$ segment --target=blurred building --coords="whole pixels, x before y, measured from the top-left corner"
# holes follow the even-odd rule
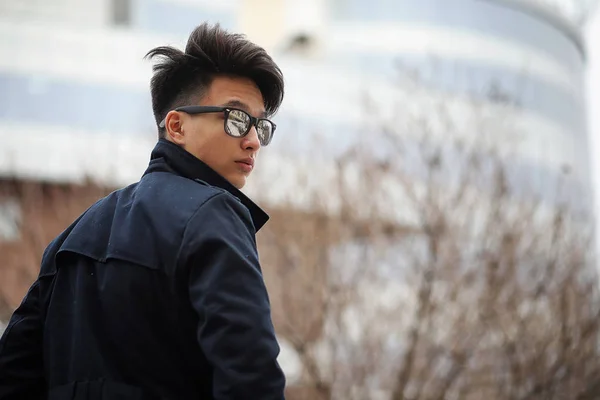
[[[182,47],[190,31],[201,21],[220,22],[224,27],[243,32],[272,51],[287,77],[286,100],[276,121],[279,127],[272,146],[264,151],[256,182],[274,182],[275,191],[263,192],[259,184],[251,184],[247,191],[260,202],[275,209],[282,200],[303,210],[302,199],[293,195],[298,169],[320,176],[327,167],[327,159],[345,149],[358,137],[365,134],[365,123],[377,124],[363,107],[364,92],[370,93],[382,113],[395,113],[390,106],[398,96],[394,83],[402,71],[418,71],[420,92],[467,106],[467,99],[478,98],[488,112],[502,114],[508,102],[519,110],[510,115],[523,134],[513,152],[512,163],[518,175],[532,177],[534,184],[522,188],[525,194],[540,195],[552,203],[557,182],[570,170],[564,186],[571,202],[578,207],[590,208],[591,185],[584,89],[587,50],[579,32],[594,1],[576,0],[231,0],[0,0],[0,189],[0,241],[15,254],[0,273],[1,285],[11,288],[4,301],[14,308],[37,267],[21,255],[31,247],[23,245],[23,222],[35,226],[56,216],[56,204],[74,203],[72,208],[51,232],[36,236],[36,249],[43,248],[47,238],[102,191],[95,184],[118,188],[140,178],[157,137],[149,96],[150,64],[142,59],[149,49],[169,43]],[[46,200],[23,202],[16,193],[41,193]],[[406,109],[420,105],[418,95],[405,97]],[[327,185],[315,179],[306,183],[316,191],[327,190]],[[498,146],[508,146],[509,139],[501,136],[493,138]],[[326,155],[312,160],[316,147]],[[61,189],[74,184],[90,190]]]
[[[600,12],[595,12],[592,16],[590,20],[586,25],[585,36],[588,42],[589,56],[589,63],[587,84],[588,112],[588,116],[591,144],[590,151],[594,173],[594,187],[596,191],[595,200],[596,207],[595,207],[597,219],[600,214],[600,199],[597,192],[600,188],[600,159],[596,150],[600,148],[600,118],[596,112],[600,106]],[[600,237],[597,237],[597,243],[598,249],[600,252]]]
[[[137,178],[154,140],[155,131],[148,91],[150,65],[142,59],[148,48],[165,43],[182,45],[189,31],[201,20],[219,21],[227,28],[239,29],[272,51],[286,73],[289,94],[278,118],[281,128],[268,156],[287,151],[300,156],[310,150],[317,130],[323,139],[319,146],[338,150],[364,129],[365,112],[360,101],[367,91],[385,107],[396,94],[392,83],[400,69],[417,71],[431,93],[452,96],[455,103],[467,96],[480,97],[490,109],[508,100],[518,103],[520,110],[514,121],[525,134],[519,140],[515,163],[523,174],[535,176],[537,192],[550,192],[562,169],[569,169],[568,191],[577,202],[587,198],[590,192],[588,146],[583,89],[586,51],[578,29],[590,4],[583,0],[446,0],[407,1],[317,0],[298,2],[290,0],[232,0],[213,2],[201,0],[61,0],[52,1],[24,0],[0,2],[0,88],[0,133],[3,143],[0,161],[0,174],[56,181],[80,181],[87,177],[121,185]],[[508,139],[498,138],[500,146]]]

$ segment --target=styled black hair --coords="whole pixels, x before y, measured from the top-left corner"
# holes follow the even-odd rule
[[[263,48],[247,40],[244,35],[227,32],[217,24],[212,26],[207,23],[203,23],[191,32],[184,52],[169,46],[163,46],[151,49],[144,58],[152,59],[159,56],[160,61],[153,66],[154,75],[150,81],[153,111],[157,126],[170,110],[180,106],[197,104],[206,92],[214,77],[218,75],[231,75],[250,79],[257,85],[263,97],[265,109],[268,115],[273,115],[281,104],[284,94],[284,82],[281,70]],[[159,138],[165,137],[165,128],[159,128]]]

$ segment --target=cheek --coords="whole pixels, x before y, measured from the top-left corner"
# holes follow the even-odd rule
[[[194,149],[194,152],[198,153],[205,152],[204,150],[211,147],[211,142],[215,141],[215,140],[218,135],[218,128],[217,124],[213,121],[207,120],[203,121],[199,118],[197,122],[192,129],[192,133],[189,138],[190,147]]]
[[[215,167],[229,165],[230,159],[235,156],[235,150],[239,145],[235,143],[235,139],[228,136],[223,132],[219,131],[212,131],[210,132],[205,132],[201,139],[200,138],[196,144],[196,148],[201,159],[204,159]]]

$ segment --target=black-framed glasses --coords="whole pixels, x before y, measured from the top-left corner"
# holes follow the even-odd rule
[[[271,142],[276,126],[273,122],[265,118],[257,118],[240,109],[230,107],[208,106],[183,106],[175,108],[175,111],[184,112],[191,115],[207,113],[224,112],[224,129],[227,134],[233,137],[240,138],[246,136],[250,131],[253,125],[255,126],[261,146],[266,146]],[[164,118],[159,125],[160,129],[166,127]]]

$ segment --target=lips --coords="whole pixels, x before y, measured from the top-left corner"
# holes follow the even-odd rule
[[[239,163],[246,164],[252,167],[254,166],[254,159],[252,158],[246,158],[244,159],[236,161]]]
[[[245,159],[236,161],[236,162],[244,172],[251,172],[254,166],[254,160],[251,158],[247,158]]]

